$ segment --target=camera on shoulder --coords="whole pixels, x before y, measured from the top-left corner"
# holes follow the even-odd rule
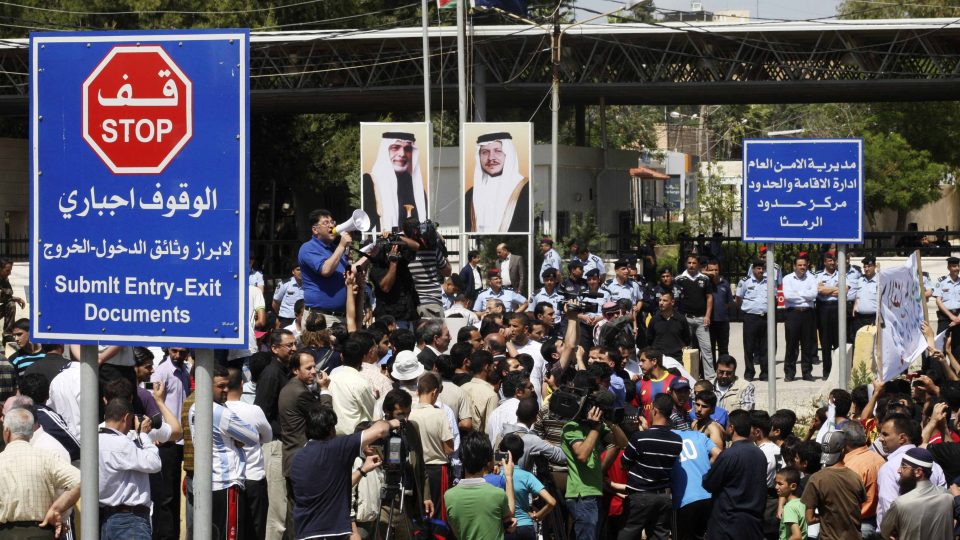
[[[550,398],[550,412],[564,419],[575,421],[586,420],[589,412],[593,407],[598,407],[603,413],[603,420],[617,424],[623,423],[624,417],[624,408],[615,406],[616,398],[613,393],[606,390],[597,390],[593,392],[574,387],[562,387],[553,392]]]

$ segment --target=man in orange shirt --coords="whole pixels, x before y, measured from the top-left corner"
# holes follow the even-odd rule
[[[864,427],[858,422],[854,420],[848,420],[838,427],[846,436],[846,452],[843,458],[845,466],[858,474],[864,486],[866,494],[866,500],[861,506],[861,532],[864,538],[878,531],[876,516],[878,497],[878,475],[880,467],[885,463],[884,458],[869,449],[867,438]]]

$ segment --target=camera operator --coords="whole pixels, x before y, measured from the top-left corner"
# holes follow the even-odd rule
[[[419,299],[416,310],[420,317],[440,318],[444,316],[441,295],[441,283],[443,278],[451,276],[451,267],[446,258],[446,249],[442,237],[436,229],[436,224],[430,221],[419,222],[414,218],[406,218],[402,225],[404,235],[418,244],[414,258],[409,263],[409,269]]]
[[[355,457],[372,443],[387,436],[391,429],[400,428],[400,420],[378,421],[366,430],[341,437],[336,436],[337,417],[333,410],[316,402],[309,410],[306,427],[308,442],[296,455],[291,466],[291,481],[295,503],[293,512],[294,518],[295,538],[332,537],[345,537],[353,533],[350,518],[351,487],[373,470],[383,465],[378,455],[369,455],[360,467],[351,470]]]
[[[420,245],[411,238],[384,232],[378,242],[378,249],[371,259],[370,278],[374,285],[374,293],[376,300],[374,315],[378,319],[385,315],[394,316],[399,326],[409,328],[418,318],[417,306],[419,299],[410,267],[416,256]]]
[[[608,300],[609,296],[605,291],[601,289],[600,271],[592,268],[586,275],[585,287],[581,286],[578,290],[578,297],[581,308],[577,316],[580,326],[580,345],[587,349],[593,346],[593,328],[599,321],[603,320],[601,309],[602,305]],[[566,289],[565,294],[568,300],[572,299],[573,289]]]
[[[388,421],[400,421],[399,427],[391,433],[391,437],[399,437],[404,448],[400,453],[399,459],[390,460],[385,471],[384,485],[389,489],[402,482],[404,490],[409,490],[404,500],[407,505],[393,513],[404,515],[409,519],[394,519],[390,536],[399,540],[409,539],[412,534],[410,519],[420,520],[423,516],[432,517],[435,512],[424,460],[422,440],[416,423],[408,420],[412,409],[412,396],[404,389],[394,389],[385,396],[382,406],[383,418]],[[382,494],[383,506],[380,519],[381,525],[389,523],[390,507],[400,502],[399,490],[386,491]],[[389,440],[385,442],[383,452],[385,457],[390,458]]]
[[[618,449],[626,448],[628,440],[620,427],[604,417],[604,412],[598,407],[594,406],[586,413],[585,418],[574,418],[566,422],[562,428],[561,445],[568,462],[568,476],[565,495],[567,507],[572,517],[576,538],[589,539],[596,539],[600,508],[600,501],[603,494],[603,468],[601,460],[601,452],[605,446],[614,446]],[[598,389],[596,378],[586,371],[580,371],[574,378],[574,387],[582,392],[593,393]],[[608,456],[615,456],[619,452],[607,452]]]

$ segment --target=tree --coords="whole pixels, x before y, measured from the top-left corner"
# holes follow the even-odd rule
[[[913,148],[899,133],[875,133],[867,131],[864,135],[864,149],[865,177],[864,196],[865,208],[871,223],[875,225],[875,213],[884,209],[897,211],[896,230],[903,231],[906,227],[907,213],[939,199],[941,195],[940,185],[947,172],[947,166],[932,160],[930,152]]]
[[[697,206],[696,214],[690,215],[696,223],[696,230],[698,234],[710,235],[715,231],[721,231],[732,221],[736,203],[736,196],[733,187],[723,185],[717,166],[710,162],[707,166],[707,173],[699,175],[698,181]]]
[[[591,211],[573,214],[568,234],[564,237],[562,245],[556,247],[567,257],[571,256],[568,246],[571,242],[576,241],[579,246],[586,246],[591,252],[595,252],[607,238],[607,235],[601,233],[596,221],[595,214]]]
[[[838,5],[837,13],[839,18],[850,19],[884,19],[957,17],[960,12],[960,6],[957,6],[955,0],[892,0],[881,2],[874,0],[845,0]]]

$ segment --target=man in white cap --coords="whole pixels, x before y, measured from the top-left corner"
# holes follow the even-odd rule
[[[413,399],[418,399],[417,384],[417,380],[425,371],[424,365],[419,361],[417,356],[411,351],[401,351],[397,355],[390,373],[391,378],[399,384],[401,388],[409,393]]]
[[[380,231],[389,231],[400,224],[405,217],[412,217],[423,221],[427,216],[426,184],[419,167],[419,151],[413,134],[402,132],[384,132],[380,144],[376,159],[371,171],[363,175],[363,209],[373,220],[374,226],[378,226]]]
[[[529,232],[530,182],[520,171],[518,156],[510,133],[498,132],[481,135],[477,140],[473,186],[465,192],[465,201],[467,232]]]
[[[952,525],[953,505],[953,496],[941,488],[933,484],[930,479],[933,467],[933,456],[927,449],[915,447],[908,450],[904,453],[898,472],[899,476],[900,496],[892,503],[884,518],[881,530],[882,538],[917,538],[945,540],[954,538]]]

